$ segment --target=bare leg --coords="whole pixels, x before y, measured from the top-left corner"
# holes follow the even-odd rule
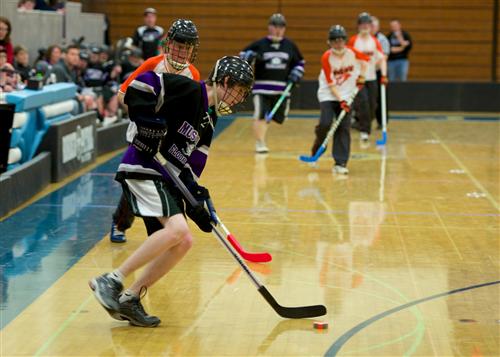
[[[144,265],[156,259],[156,258],[172,248],[183,242],[186,236],[190,235],[186,220],[182,214],[178,214],[167,219],[163,217],[159,220],[163,222],[165,228],[162,229],[152,234],[119,268],[119,270],[125,277]]]
[[[149,287],[148,288],[170,271],[185,255],[188,252],[192,245],[192,237],[189,232],[186,236],[184,236],[180,243],[171,248],[155,258],[150,264],[148,264],[138,279],[127,289],[131,291],[135,294],[139,296],[140,290],[143,286]]]
[[[253,128],[254,130],[254,135],[256,139],[256,140],[264,142],[265,141],[266,135],[268,129],[268,125],[265,120],[254,120]]]

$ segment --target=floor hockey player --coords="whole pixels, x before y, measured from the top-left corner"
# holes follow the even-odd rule
[[[344,110],[346,114],[335,131],[333,136],[332,155],[335,162],[333,172],[340,174],[348,174],[347,164],[350,153],[350,106],[348,102],[356,90],[356,86],[362,87],[364,83],[364,77],[369,57],[355,49],[346,46],[347,36],[346,30],[340,25],[334,25],[329,31],[328,43],[331,48],[322,54],[321,63],[322,68],[319,77],[318,99],[321,112],[319,124],[315,128],[316,137],[312,149],[312,155],[314,155],[324,140],[334,120],[338,120],[339,114]]]
[[[157,73],[171,73],[183,75],[196,81],[200,81],[200,74],[196,67],[192,64],[196,58],[199,41],[198,31],[195,25],[192,21],[183,19],[177,19],[171,26],[163,43],[163,49],[164,53],[148,59],[134,72],[129,77],[120,87],[119,97],[122,102],[128,87],[135,78],[142,73],[149,71],[153,71]],[[120,201],[113,215],[113,220],[110,235],[110,241],[117,243],[121,243],[126,242],[125,231],[130,228],[134,220],[134,216],[123,193]],[[131,122],[127,131],[127,142],[131,143],[136,131],[136,126],[134,122]]]
[[[351,37],[348,43],[349,47],[354,48],[359,51],[370,57],[365,77],[366,82],[363,88],[360,92],[356,100],[354,105],[359,123],[360,137],[362,141],[367,142],[371,131],[371,122],[375,115],[378,97],[378,87],[376,75],[376,68],[379,64],[382,76],[380,82],[387,85],[387,63],[384,56],[380,42],[371,34],[372,17],[368,13],[364,12],[358,16],[358,34]]]
[[[219,115],[230,114],[233,106],[244,101],[250,92],[254,81],[252,66],[238,57],[224,57],[218,60],[207,81],[195,82],[183,76],[168,73],[160,74],[151,71],[140,75],[130,84],[125,96],[125,102],[128,106],[131,120],[137,124],[137,133],[126,152],[118,169],[116,179],[122,184],[123,190],[136,216],[143,217],[148,228],[149,237],[118,269],[90,280],[89,284],[97,299],[113,318],[130,321],[134,326],[155,327],[160,323],[160,318],[146,314],[140,300],[142,294],[176,265],[192,246],[192,238],[184,214],[184,205],[181,193],[174,185],[163,167],[153,156],[159,151],[175,169],[180,178],[199,202],[197,206],[186,205],[186,213],[204,232],[212,231],[210,214],[204,209],[204,204],[210,197],[207,189],[199,185],[195,176],[200,176],[206,162],[210,141],[204,141],[204,130],[215,125]],[[138,279],[123,292],[123,279],[145,265]],[[205,145],[207,150],[199,150]]]
[[[268,128],[268,124],[265,119],[265,114],[272,109],[289,82],[298,83],[303,76],[305,60],[294,42],[284,36],[286,29],[286,20],[282,14],[273,14],[270,18],[268,24],[269,35],[249,45],[240,53],[240,57],[255,65],[255,84],[253,89],[254,115],[254,123],[253,128],[256,141],[256,153],[267,153],[269,150],[266,144],[266,135]],[[289,97],[275,114],[272,120],[279,124],[283,123],[287,118],[290,102]]]

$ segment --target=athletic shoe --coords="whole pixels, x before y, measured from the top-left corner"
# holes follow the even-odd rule
[[[113,278],[109,272],[98,277],[94,278],[89,281],[89,286],[93,291],[95,296],[98,301],[114,319],[118,317],[115,317],[115,313],[119,310],[120,306],[118,300],[120,294],[123,289],[123,286],[121,282]]]
[[[125,233],[124,231],[120,231],[117,227],[115,223],[113,222],[111,227],[110,236],[110,241],[116,243],[122,243],[126,242],[126,238]]]
[[[114,115],[115,116],[104,117],[102,124],[105,127],[110,125],[114,123],[118,120],[118,116]]]
[[[361,132],[360,135],[360,140],[363,141],[367,142],[369,139],[369,134],[365,132]]]
[[[345,166],[339,165],[335,165],[333,168],[334,173],[346,175],[350,172],[349,171]]]
[[[256,143],[255,149],[256,153],[268,153],[269,151],[269,150],[264,141],[257,140]]]
[[[161,321],[158,317],[154,316],[148,315],[140,301],[141,296],[137,297],[131,297],[127,300],[119,303],[119,309],[118,311],[121,318],[129,321],[131,325],[143,327],[155,327],[159,325]],[[140,295],[144,296],[147,291],[145,287],[141,291]],[[141,293],[144,291],[144,294]]]

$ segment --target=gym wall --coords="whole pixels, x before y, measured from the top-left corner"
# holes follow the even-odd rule
[[[388,32],[389,21],[397,17],[413,38],[414,44],[410,59],[410,80],[459,81],[490,81],[500,75],[500,46],[494,44],[500,36],[498,25],[494,23],[494,14],[498,18],[498,0],[339,0],[335,1],[317,0],[261,0],[257,1],[239,0],[206,0],[186,1],[178,0],[166,1],[158,0],[143,2],[128,0],[82,0],[84,12],[107,12],[111,25],[111,37],[113,42],[120,38],[132,35],[136,27],[143,23],[142,14],[145,7],[152,6],[158,10],[158,24],[167,29],[176,18],[189,18],[195,22],[200,32],[200,50],[197,64],[203,76],[207,76],[216,59],[223,55],[236,54],[248,43],[267,34],[267,18],[274,12],[281,12],[286,16],[288,24],[287,35],[297,43],[306,60],[306,79],[315,80],[319,74],[321,53],[327,48],[326,38],[329,27],[337,23],[346,27],[350,36],[355,33],[357,15],[364,10],[380,18],[383,33]]]

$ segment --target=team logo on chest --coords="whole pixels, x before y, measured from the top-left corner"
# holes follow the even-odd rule
[[[191,141],[199,141],[197,140],[199,136],[197,129],[196,131],[193,126],[186,121],[185,120],[179,129],[178,132],[179,133],[187,138]]]

